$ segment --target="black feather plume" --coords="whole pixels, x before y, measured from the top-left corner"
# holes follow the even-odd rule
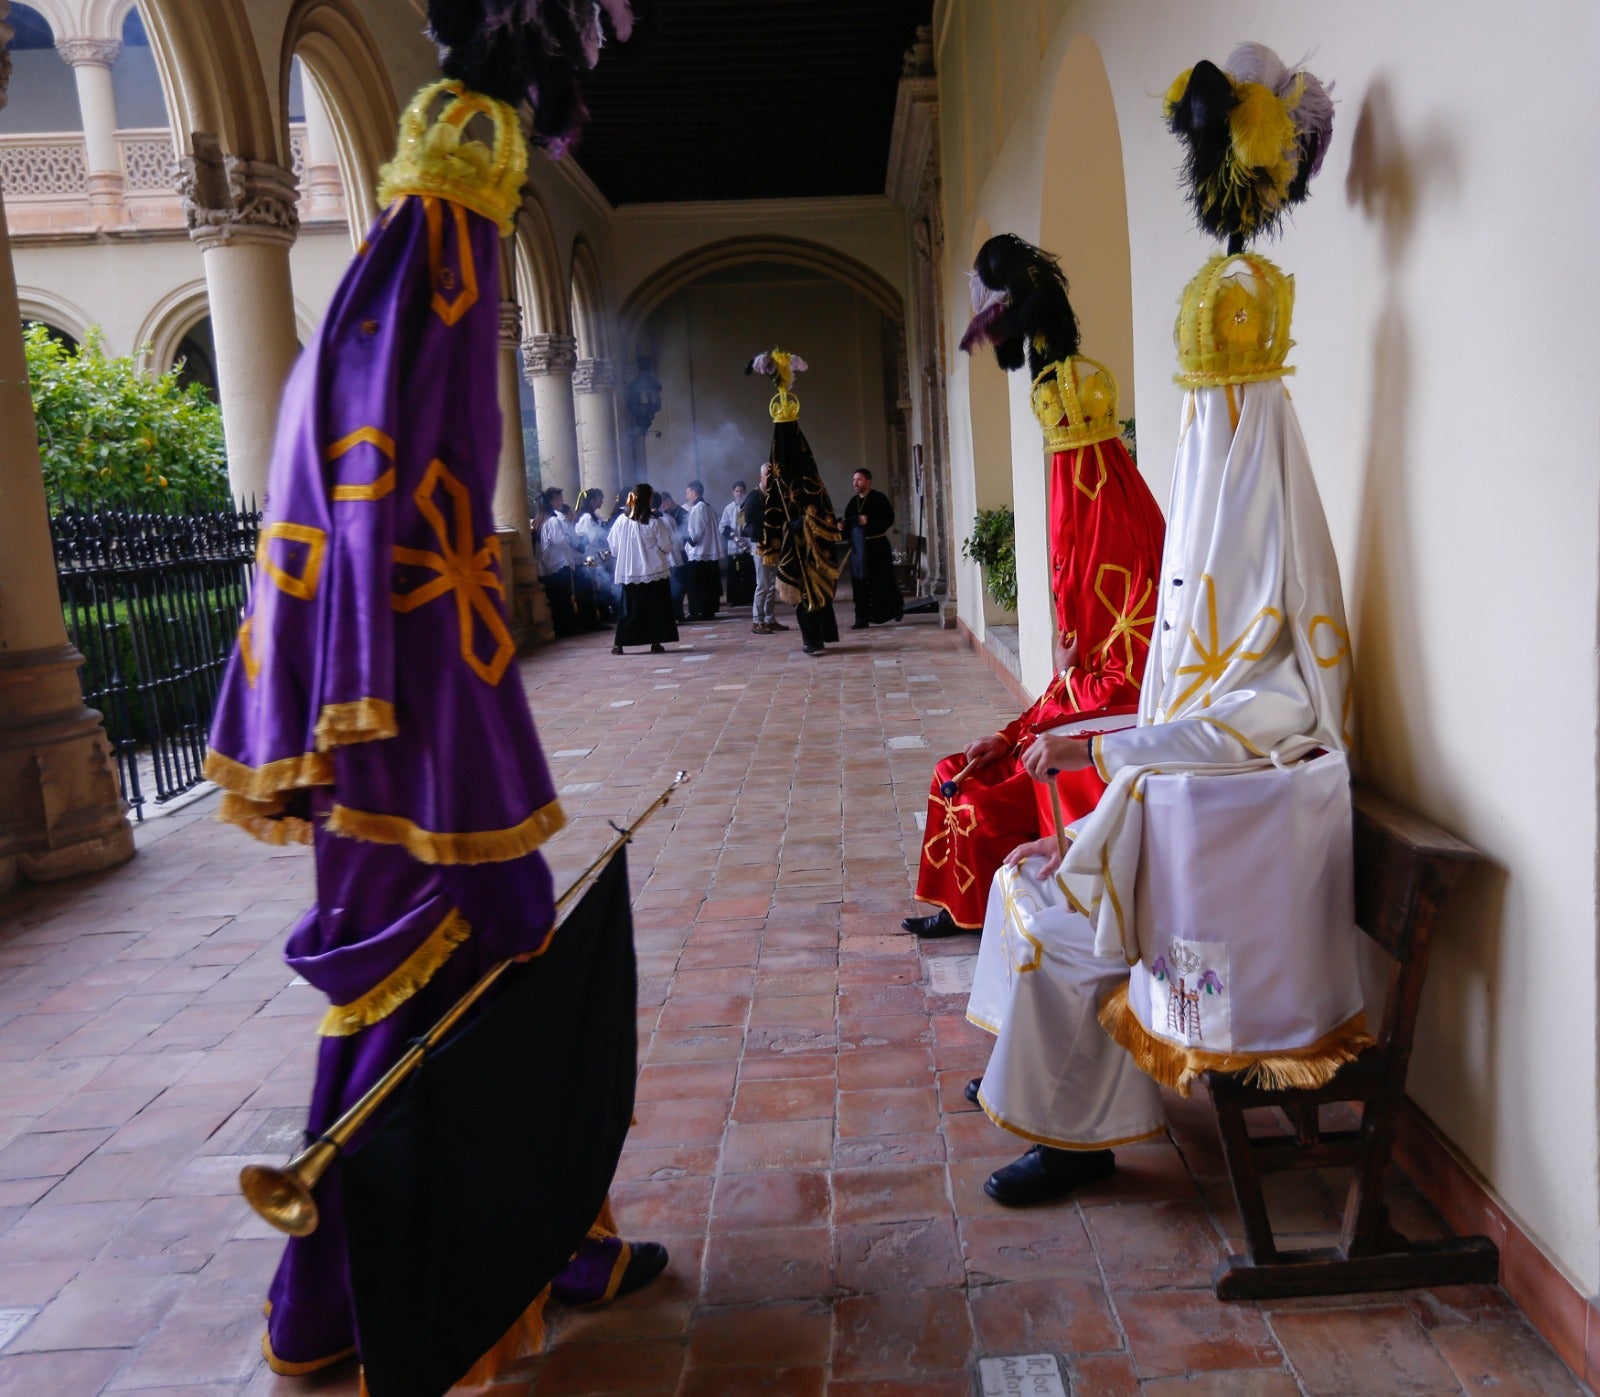
[[[1080,342],[1079,326],[1068,296],[1068,284],[1056,257],[1012,234],[999,234],[984,242],[974,262],[974,275],[990,292],[1003,293],[1005,300],[978,312],[961,344],[966,350],[982,340],[992,344],[1000,367],[1010,372],[1026,364],[1034,377],[1047,366],[1078,353]]]

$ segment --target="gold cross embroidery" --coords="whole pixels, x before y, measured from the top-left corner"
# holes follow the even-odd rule
[[[976,872],[961,861],[959,840],[970,838],[975,830],[978,817],[976,809],[970,805],[956,805],[954,798],[946,798],[941,793],[934,798],[943,807],[944,815],[942,826],[934,831],[926,840],[923,851],[931,867],[941,870],[953,856],[955,863],[955,875],[958,888],[964,894],[976,881]],[[941,843],[945,845],[944,852],[936,857],[934,850]]]
[[[1348,631],[1342,627],[1330,616],[1319,614],[1313,618],[1308,627],[1308,640],[1314,659],[1320,668],[1328,669],[1337,667],[1350,659],[1351,647]],[[1349,717],[1353,701],[1353,685],[1347,681],[1341,711],[1341,735],[1347,746],[1351,744],[1351,735],[1349,729]],[[1331,654],[1325,656],[1317,649],[1319,629],[1325,628],[1332,633],[1336,646]]]
[[[462,658],[486,683],[497,685],[516,650],[499,605],[487,595],[487,588],[503,595],[503,585],[497,570],[501,564],[499,540],[491,534],[476,551],[473,547],[471,503],[467,488],[440,460],[434,459],[414,495],[418,510],[432,527],[440,543],[441,552],[394,546],[394,561],[427,568],[439,575],[408,593],[392,593],[393,609],[405,614],[449,593],[455,594]],[[498,647],[487,663],[476,655],[474,615],[483,622]],[[440,484],[450,496],[455,539],[434,496]]]
[[[1235,640],[1225,646],[1220,644],[1214,581],[1210,574],[1203,574],[1199,584],[1205,593],[1209,643],[1203,641],[1191,625],[1189,639],[1199,660],[1197,664],[1177,666],[1176,676],[1194,675],[1193,682],[1176,697],[1166,712],[1178,710],[1195,694],[1214,685],[1235,658],[1252,661],[1262,659],[1277,639],[1284,618],[1280,609],[1263,605]],[[1262,621],[1270,617],[1275,624],[1269,637],[1254,650],[1243,650],[1243,646]],[[1210,694],[1205,692],[1202,707],[1210,707]]]
[[[1000,873],[1001,892],[1004,908],[1004,921],[1002,938],[1009,970],[1019,974],[1036,970],[1042,962],[1043,943],[1027,931],[1023,919],[1024,910],[1036,917],[1043,910],[1030,890],[1019,887],[1020,867],[1002,867]],[[1020,959],[1012,951],[1013,933],[1016,939],[1033,949]]]
[[[1098,654],[1106,655],[1120,638],[1124,646],[1126,675],[1136,689],[1140,687],[1140,668],[1134,660],[1134,643],[1137,639],[1148,652],[1155,613],[1153,608],[1147,616],[1139,614],[1151,599],[1154,585],[1152,579],[1146,578],[1144,589],[1136,603],[1132,599],[1133,576],[1130,569],[1104,562],[1099,568],[1094,585],[1095,594],[1113,616],[1113,627],[1106,639],[1098,648]],[[1108,573],[1120,574],[1123,580],[1122,599],[1120,605],[1107,596],[1103,587]]]

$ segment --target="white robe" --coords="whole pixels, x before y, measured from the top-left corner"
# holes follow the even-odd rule
[[[1194,390],[1186,399],[1164,554],[1158,617],[1142,692],[1139,726],[1094,739],[1091,750],[1109,786],[1095,810],[1075,823],[1064,866],[1045,886],[1026,873],[996,875],[968,1017],[998,1035],[980,1098],[998,1122],[1030,1139],[1081,1146],[1114,1141],[1146,1119],[1154,1086],[1098,1024],[1099,1008],[1135,976],[1128,1007],[1148,1041],[1164,1040],[1192,1066],[1204,1049],[1187,1019],[1167,1033],[1175,956],[1187,968],[1180,1007],[1234,985],[1234,966],[1219,974],[1209,962],[1217,919],[1232,903],[1228,877],[1196,880],[1193,870],[1227,868],[1229,877],[1249,879],[1276,861],[1294,865],[1288,875],[1267,879],[1266,904],[1252,906],[1253,925],[1270,929],[1266,956],[1239,984],[1260,984],[1287,969],[1293,987],[1274,1002],[1230,1000],[1232,1028],[1292,1050],[1359,1019],[1359,993],[1348,889],[1350,808],[1342,754],[1348,743],[1351,664],[1337,568],[1293,406],[1281,380]],[[1256,773],[1284,776],[1278,803],[1254,801],[1256,839],[1239,842],[1240,829],[1193,819],[1194,801],[1153,799],[1157,785]],[[1316,780],[1285,777],[1284,769],[1320,748],[1334,755],[1338,772],[1319,762]],[[1163,861],[1157,898],[1141,861],[1150,819],[1164,821],[1149,841]],[[1193,1022],[1217,1024],[1218,1004],[1202,1003]],[[1184,786],[1185,797],[1239,794]]]
[[[640,524],[624,514],[613,525],[608,539],[615,559],[613,577],[618,586],[660,580],[668,577],[671,564],[671,546],[672,530],[669,522],[658,516]]]

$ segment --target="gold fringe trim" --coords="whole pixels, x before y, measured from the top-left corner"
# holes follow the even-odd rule
[[[293,843],[309,845],[312,841],[313,830],[310,822],[300,818],[281,815],[282,799],[259,803],[231,793],[225,793],[218,814],[220,820],[238,826],[260,841],[277,846]]]
[[[292,1377],[304,1376],[317,1372],[354,1355],[356,1349],[352,1346],[324,1358],[302,1362],[293,1362],[279,1358],[272,1349],[269,1332],[264,1332],[261,1343],[261,1350],[266,1363],[275,1374]]]
[[[441,966],[471,934],[471,926],[453,907],[430,935],[401,965],[356,1000],[344,1005],[330,1005],[319,1026],[319,1035],[327,1037],[349,1036],[382,1020],[428,984]]]
[[[443,865],[466,865],[509,861],[530,854],[566,825],[566,817],[558,802],[554,800],[517,825],[505,829],[461,832],[427,831],[405,817],[358,810],[335,804],[325,825],[330,832],[349,838],[404,847],[413,857],[424,863]]]
[[[332,759],[320,751],[284,758],[253,768],[210,748],[204,761],[203,775],[225,790],[254,803],[263,803],[282,792],[310,786],[331,784],[334,776]]]
[[[1360,1012],[1314,1043],[1303,1048],[1260,1053],[1220,1052],[1180,1047],[1150,1033],[1139,1020],[1128,1001],[1128,988],[1124,983],[1106,997],[1099,1011],[1099,1022],[1111,1038],[1130,1053],[1139,1067],[1160,1084],[1187,1096],[1195,1079],[1208,1069],[1241,1075],[1246,1084],[1266,1090],[1314,1090],[1327,1084],[1341,1067],[1355,1060],[1376,1041],[1369,1035],[1364,1014]]]
[[[395,737],[399,730],[393,706],[389,701],[367,697],[355,701],[326,705],[320,710],[314,732],[314,742],[318,753],[325,753],[334,747]]]

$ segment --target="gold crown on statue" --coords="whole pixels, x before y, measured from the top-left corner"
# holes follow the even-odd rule
[[[458,81],[441,80],[419,90],[401,119],[396,156],[380,170],[379,201],[385,207],[403,195],[433,196],[456,203],[496,222],[503,236],[513,232],[515,213],[520,206],[527,170],[527,152],[519,118],[510,105],[465,89]],[[468,121],[479,114],[488,118],[494,128],[493,147],[463,134]]]
[[[1180,371],[1174,380],[1183,387],[1198,388],[1269,380],[1295,372],[1284,363],[1294,342],[1290,336],[1295,281],[1268,259],[1248,252],[1232,255],[1218,254],[1205,264],[1184,290],[1175,331]]]
[[[1121,430],[1117,415],[1118,393],[1115,377],[1105,365],[1084,356],[1075,356],[1047,366],[1034,381],[1031,394],[1032,407],[1043,429],[1047,446],[1052,452],[1087,446],[1118,436]]]
[[[769,402],[769,414],[774,423],[792,422],[798,419],[800,408],[799,398],[785,389],[781,389]]]

